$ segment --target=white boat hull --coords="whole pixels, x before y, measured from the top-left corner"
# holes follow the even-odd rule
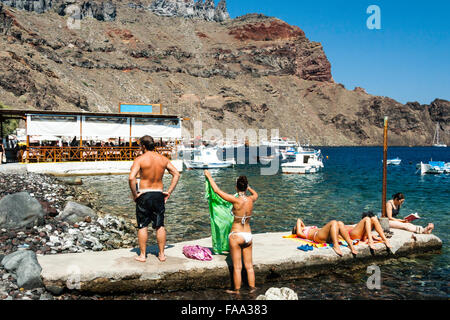
[[[401,164],[401,160],[394,159],[392,160],[387,160],[387,164],[390,165],[399,165]]]
[[[282,173],[291,174],[305,174],[316,173],[320,171],[320,167],[314,166],[282,166]]]
[[[184,163],[187,169],[210,169],[225,168],[232,167],[234,164],[234,162],[213,163],[198,162],[190,161],[186,161],[185,159]]]

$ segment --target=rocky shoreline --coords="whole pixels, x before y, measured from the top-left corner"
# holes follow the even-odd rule
[[[137,246],[135,226],[124,219],[111,216],[100,211],[97,206],[99,195],[91,190],[79,186],[79,181],[74,181],[70,179],[63,180],[50,176],[31,173],[12,173],[8,174],[0,174],[0,201],[4,201],[8,197],[16,196],[28,197],[32,200],[36,199],[38,205],[42,205],[43,217],[36,225],[14,228],[5,226],[5,219],[1,217],[4,213],[0,212],[0,262],[7,256],[13,253],[21,251],[31,251],[36,254],[41,255],[82,252],[89,250],[98,251],[122,248],[131,248]],[[51,292],[41,287],[27,290],[18,286],[17,281],[17,275],[0,265],[0,299],[4,300],[23,299],[21,300],[76,299],[83,298],[75,294],[66,295],[59,292]],[[84,298],[95,299],[100,299],[96,296]]]

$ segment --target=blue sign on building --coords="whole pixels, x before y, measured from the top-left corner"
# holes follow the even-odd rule
[[[122,113],[144,113],[157,114],[161,114],[161,105],[157,104],[157,105],[134,104],[120,104],[119,107],[119,112]]]

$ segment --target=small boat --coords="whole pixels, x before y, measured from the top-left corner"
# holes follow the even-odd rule
[[[286,162],[281,164],[281,168],[283,173],[305,174],[312,173],[317,173],[324,167],[320,150],[307,149],[300,146],[294,149],[290,148],[282,155]]]
[[[419,162],[421,163],[417,165],[420,169],[421,175],[428,174],[437,174],[450,173],[450,163],[446,163],[442,161],[430,161],[427,163]]]
[[[392,159],[388,159],[387,161],[387,165],[400,165],[402,160],[397,157],[398,158]],[[383,160],[382,161],[383,163]]]
[[[217,152],[219,148],[215,147],[205,147],[203,146],[198,148],[194,149],[193,154],[193,160],[183,160],[183,162],[188,169],[211,169],[232,167],[235,163],[235,159],[229,160],[224,161],[219,159],[217,155]]]
[[[283,151],[289,148],[294,148],[298,146],[297,142],[293,140],[289,140],[286,138],[273,138],[269,141],[262,141],[260,145],[260,147],[261,147],[275,148],[275,150]]]
[[[433,140],[433,147],[447,147],[447,145],[439,142],[439,123],[436,123],[436,127],[435,134]]]

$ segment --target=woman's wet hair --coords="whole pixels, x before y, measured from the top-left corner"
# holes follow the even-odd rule
[[[405,199],[403,194],[401,193],[397,193],[393,195],[392,194],[392,199],[395,200],[400,200]]]
[[[362,219],[366,218],[364,217],[368,217],[370,218],[376,216],[372,211],[367,211],[369,212],[363,212],[361,218]]]
[[[297,228],[295,225],[292,230],[292,234],[297,234]]]
[[[237,180],[236,185],[237,189],[242,192],[247,190],[248,185],[248,181],[246,176],[240,176]]]

